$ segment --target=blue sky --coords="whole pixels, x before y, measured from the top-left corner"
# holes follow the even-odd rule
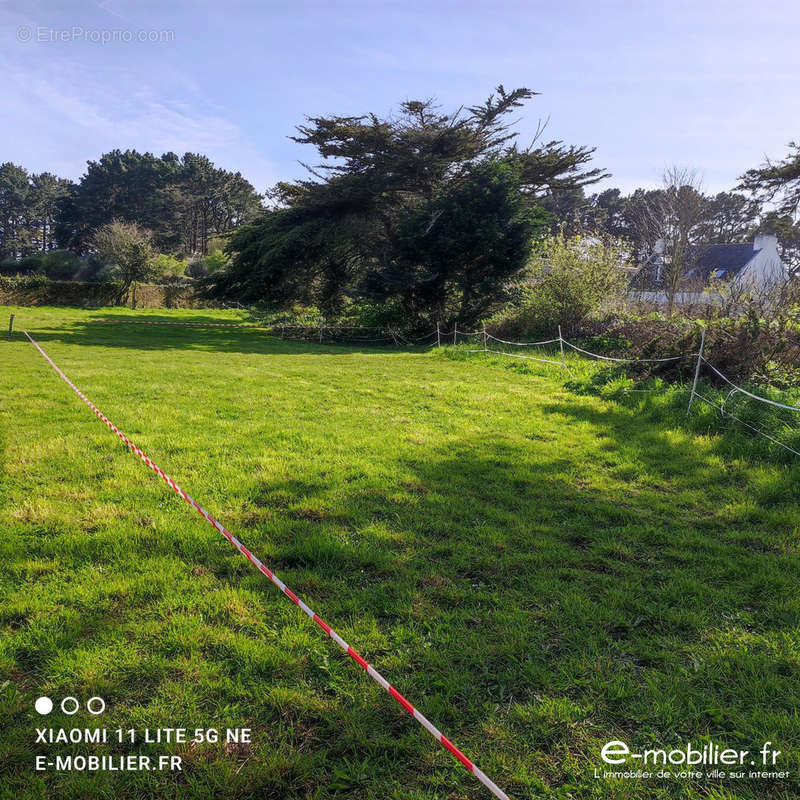
[[[698,169],[708,192],[731,188],[745,169],[786,153],[786,142],[800,139],[800,12],[796,2],[637,1],[457,2],[310,2],[186,3],[168,2],[18,0],[0,3],[1,108],[0,159],[78,179],[89,160],[112,148],[207,153],[218,165],[239,170],[262,191],[277,180],[301,176],[298,160],[313,160],[313,154],[287,138],[306,115],[389,113],[400,100],[435,97],[446,109],[482,101],[499,82],[509,88],[523,85],[542,93],[520,112],[518,126],[521,143],[528,143],[540,120],[549,119],[545,137],[597,147],[594,163],[614,174],[603,186],[656,186],[668,164]],[[165,41],[138,42],[139,31],[159,37]]]

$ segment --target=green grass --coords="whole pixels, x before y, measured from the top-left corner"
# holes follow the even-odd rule
[[[800,793],[799,467],[747,452],[724,436],[700,435],[652,405],[566,389],[559,369],[472,356],[280,342],[256,330],[95,325],[89,320],[110,317],[228,320],[235,312],[11,309],[62,369],[98,407],[329,622],[514,798],[791,798]],[[489,793],[217,533],[127,451],[20,335],[0,343],[1,430],[0,549],[0,798],[32,798],[487,798]],[[46,723],[54,727],[252,727],[253,746],[143,746],[142,752],[182,754],[182,773],[34,773],[34,755],[88,751],[86,747],[36,745],[34,729]],[[604,742],[619,738],[638,748],[703,742],[708,737],[726,746],[758,750],[766,739],[775,743],[789,781],[602,780],[594,777]],[[107,714],[38,717],[32,702],[40,695],[106,698]],[[574,372],[595,369],[571,357]],[[91,753],[131,751],[110,744]]]

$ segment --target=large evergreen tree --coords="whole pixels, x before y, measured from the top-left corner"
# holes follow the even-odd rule
[[[173,153],[166,153],[160,157],[131,150],[114,150],[89,163],[85,174],[61,208],[57,233],[61,245],[81,252],[87,249],[94,231],[114,220],[137,224],[151,231],[155,246],[165,252],[180,252],[188,254],[206,254],[209,238],[227,233],[261,211],[261,199],[251,184],[238,173],[232,173],[217,167],[205,156],[187,152],[182,158]]]
[[[796,216],[800,210],[800,143],[789,142],[790,153],[782,160],[775,162],[768,160],[758,168],[751,169],[742,175],[740,188],[751,191],[760,201],[777,201],[778,206],[777,211],[782,215]]]
[[[39,174],[29,174],[27,170],[10,162],[0,165],[0,259],[15,259],[39,252],[43,253],[55,247],[56,218],[62,199],[70,193],[72,183],[47,172]]]
[[[393,260],[367,271],[361,288],[364,293],[376,300],[399,300],[405,319],[412,322],[432,313],[439,319],[452,318],[470,324],[487,311],[492,303],[503,297],[505,285],[526,265],[533,239],[547,230],[548,214],[530,202],[521,189],[521,167],[515,160],[498,158],[475,163],[466,174],[431,203],[405,219],[397,232]]]
[[[72,182],[66,179],[60,178],[48,172],[31,175],[30,204],[30,224],[35,231],[38,248],[41,252],[46,252],[56,247],[56,228],[62,202],[69,196],[73,186]]]
[[[30,184],[27,170],[10,162],[0,164],[0,259],[12,259],[27,254],[32,248],[32,238],[28,223],[30,204]]]
[[[297,142],[314,146],[323,159],[306,180],[276,186],[272,196],[276,207],[256,223],[239,230],[230,242],[233,259],[230,269],[214,276],[208,287],[213,296],[244,300],[313,300],[326,309],[336,310],[345,295],[395,300],[411,315],[438,315],[468,322],[500,296],[504,282],[520,269],[541,216],[536,211],[542,198],[557,192],[573,191],[603,177],[601,170],[584,168],[593,153],[591,148],[566,146],[558,140],[519,149],[508,116],[535,94],[524,87],[507,93],[502,86],[482,104],[450,114],[442,113],[432,101],[406,101],[397,115],[384,119],[372,114],[361,117],[314,117],[298,128]]]

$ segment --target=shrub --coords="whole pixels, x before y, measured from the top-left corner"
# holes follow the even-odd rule
[[[0,276],[0,289],[10,292],[21,292],[34,291],[42,288],[48,285],[48,280],[46,276],[42,274],[31,274],[33,275],[9,276]]]
[[[93,250],[110,268],[109,276],[120,285],[118,302],[133,288],[135,298],[136,283],[144,282],[153,277],[151,233],[134,223],[115,220],[98,228],[92,236],[91,243]]]
[[[54,280],[74,280],[83,267],[81,260],[76,254],[71,251],[62,249],[55,249],[41,255],[40,268],[49,279]]]
[[[189,277],[194,278],[204,278],[217,272],[228,266],[230,259],[228,255],[220,249],[212,249],[206,256],[194,260],[185,266],[184,274]]]
[[[43,255],[38,253],[30,255],[20,258],[17,262],[17,266],[22,274],[42,273],[42,265]]]
[[[723,317],[702,321],[674,316],[669,318],[660,313],[636,316],[617,313],[586,320],[575,334],[593,351],[605,355],[635,358],[666,358],[698,352],[702,329],[706,331],[704,356],[731,380],[737,382],[752,380],[787,387],[800,385],[800,374],[797,369],[800,359],[800,330],[783,324],[778,320],[752,316],[736,318]],[[627,367],[629,374],[659,376],[672,380],[686,380],[691,378],[696,360],[689,358],[674,362],[633,364]],[[707,368],[703,372],[712,383],[722,385],[722,381]]]
[[[223,250],[218,249],[210,252],[203,260],[208,274],[212,274],[224,268],[229,264],[230,258]]]
[[[208,276],[208,270],[203,259],[200,259],[193,261],[186,266],[184,274],[188,277],[195,278],[202,278]]]
[[[156,278],[164,281],[171,282],[178,278],[183,276],[187,266],[186,262],[174,255],[161,253],[155,256],[151,259],[151,264],[153,272]]]
[[[628,282],[625,266],[628,256],[626,248],[616,240],[595,237],[567,236],[561,232],[547,239],[525,270],[523,281],[511,290],[518,298],[514,304],[489,320],[489,325],[501,334],[520,336],[552,334],[560,324],[565,335],[575,332],[589,316],[623,294]]]

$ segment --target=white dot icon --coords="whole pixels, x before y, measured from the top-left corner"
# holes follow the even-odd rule
[[[53,702],[49,697],[43,696],[38,698],[35,702],[35,709],[39,714],[44,715],[49,714],[53,708]]]

